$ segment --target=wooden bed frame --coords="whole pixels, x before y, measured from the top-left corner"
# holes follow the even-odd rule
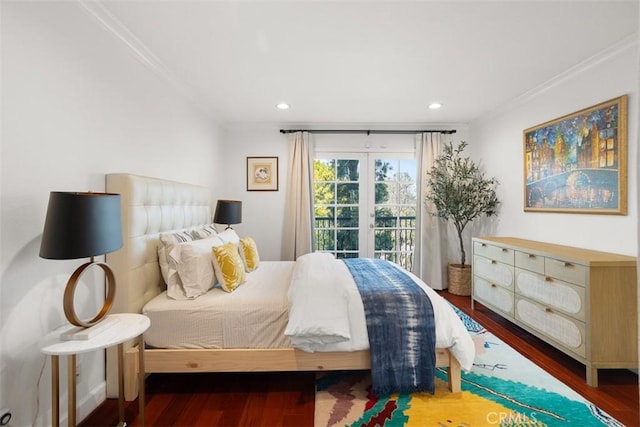
[[[112,268],[116,277],[117,289],[112,312],[129,312],[140,313],[145,303],[163,291],[165,287],[161,276],[157,253],[159,233],[205,225],[211,222],[211,194],[206,187],[127,174],[108,174],[106,178],[106,192],[121,194],[124,245],[120,250],[108,255],[106,261]],[[310,353],[292,348],[276,349],[144,349],[145,372],[149,373],[172,372],[263,372],[355,370],[370,369],[369,351],[343,352],[318,352]],[[133,400],[137,397],[138,348],[129,343],[125,352],[125,400]],[[461,366],[449,350],[438,348],[436,352],[436,367],[447,367],[449,388],[453,393],[461,390]],[[117,364],[117,353],[111,349],[107,351],[107,397],[113,397],[118,395]]]

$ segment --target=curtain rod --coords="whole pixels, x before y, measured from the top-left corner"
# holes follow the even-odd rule
[[[362,130],[358,129],[350,130],[320,130],[298,129],[280,129],[280,133],[285,134],[299,132],[320,133],[329,134],[327,133],[338,134],[358,134],[363,133],[368,135],[373,134],[404,134],[427,133],[431,133],[452,134],[456,133],[456,130]]]

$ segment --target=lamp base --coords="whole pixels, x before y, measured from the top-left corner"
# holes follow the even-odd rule
[[[73,327],[61,333],[60,340],[65,341],[71,341],[75,340],[84,341],[92,339],[104,332],[118,323],[118,319],[112,316],[108,316],[93,326],[87,328],[83,327]]]
[[[71,324],[83,328],[88,328],[98,324],[108,313],[114,301],[116,287],[114,274],[108,264],[100,262],[95,262],[92,256],[91,261],[80,266],[72,275],[66,285],[64,294],[63,305],[65,315]],[[93,266],[98,266],[104,271],[107,284],[107,294],[103,306],[97,315],[93,319],[86,321],[79,319],[76,313],[74,305],[74,297],[76,285],[82,275],[88,268]]]

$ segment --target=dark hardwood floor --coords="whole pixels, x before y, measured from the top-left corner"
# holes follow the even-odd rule
[[[289,426],[293,427],[312,426],[314,414],[314,372],[296,373],[222,373],[200,374],[152,374],[147,378],[146,426]],[[450,301],[516,350],[627,426],[640,426],[638,376],[629,370],[618,369],[601,371],[599,377],[599,388],[586,386],[584,366],[518,327],[505,320],[478,304],[471,310],[469,297],[456,296],[443,291],[441,295]],[[79,425],[84,426],[99,426],[116,425],[118,420],[117,399],[108,399]],[[126,415],[129,425],[140,425],[138,417],[138,402],[127,402]]]

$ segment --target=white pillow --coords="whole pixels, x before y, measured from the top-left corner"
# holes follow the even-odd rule
[[[222,232],[217,235],[224,243],[233,242],[234,246],[238,247],[240,243],[240,239],[235,230],[231,229],[226,229],[226,230]]]
[[[171,269],[176,271],[179,279],[176,286],[167,289],[167,295],[173,299],[193,299],[205,293],[213,287],[216,283],[216,278],[213,266],[213,261],[212,248],[224,244],[217,236],[205,239],[201,239],[189,242],[180,243],[171,247],[168,252],[168,260]]]
[[[179,287],[177,271],[170,268],[167,253],[171,247],[180,243],[187,242],[195,240],[189,231],[184,230],[182,231],[160,233],[158,245],[158,259],[163,279],[168,288],[178,285]]]

